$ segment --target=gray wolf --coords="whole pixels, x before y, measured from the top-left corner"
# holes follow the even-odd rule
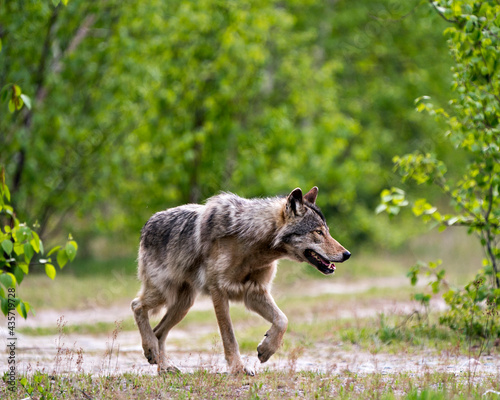
[[[211,296],[222,340],[226,360],[232,373],[245,373],[254,376],[254,371],[242,363],[229,312],[229,301],[243,301],[248,309],[255,312],[272,324],[257,349],[259,359],[263,364],[279,349],[288,324],[287,318],[277,306],[270,293],[271,284],[277,270],[277,260],[285,258],[310,264],[326,275],[335,273],[335,262],[344,262],[351,254],[331,236],[324,216],[316,204],[318,188],[314,187],[304,196],[300,188],[296,188],[286,197],[255,199],[246,199],[230,193],[223,193],[208,199],[204,205],[189,204],[169,209],[154,214],[142,229],[138,260],[138,275],[142,283],[141,289],[131,305],[142,339],[144,354],[150,363],[158,365],[158,373],[179,371],[165,353],[165,340],[170,330],[184,318],[200,292]],[[152,329],[149,322],[149,313],[157,311],[165,305],[168,310],[156,327]]]

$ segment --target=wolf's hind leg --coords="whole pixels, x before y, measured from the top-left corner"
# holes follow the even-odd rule
[[[140,295],[131,302],[131,307],[134,313],[135,320],[140,332],[142,341],[142,345],[144,352],[144,354],[150,364],[156,364],[159,357],[159,348],[158,341],[150,325],[149,321],[148,310],[154,307],[146,307],[143,296]]]
[[[197,295],[191,285],[185,283],[178,288],[175,300],[172,304],[168,306],[168,310],[162,319],[154,329],[153,332],[158,340],[159,348],[159,355],[158,372],[180,372],[171,362],[168,358],[165,352],[165,342],[171,328],[178,324],[186,315],[189,310],[192,306]]]
[[[243,364],[234,332],[230,316],[229,307],[229,301],[227,296],[222,292],[217,289],[212,288],[210,291],[221,336],[226,360],[232,373],[237,374],[242,372],[253,377],[255,375],[255,371],[251,368]]]
[[[278,349],[282,342],[283,337],[287,329],[288,323],[287,317],[284,314],[277,306],[269,292],[265,289],[253,286],[249,288],[246,293],[244,301],[246,306],[251,310],[257,313],[272,324],[271,328],[266,333],[264,338],[258,346],[257,348],[259,360],[263,363],[267,361]]]

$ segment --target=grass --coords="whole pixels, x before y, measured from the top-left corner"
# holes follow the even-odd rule
[[[17,385],[15,392],[5,391],[5,399],[15,399],[24,398],[31,391],[30,398],[61,399],[85,398],[90,399],[221,399],[280,399],[300,398],[371,399],[392,400],[397,399],[420,400],[497,399],[496,395],[492,392],[500,390],[500,384],[496,376],[486,377],[477,381],[472,381],[465,375],[438,373],[428,373],[416,379],[413,374],[401,373],[386,375],[380,373],[366,374],[354,374],[347,371],[337,374],[328,374],[309,372],[297,372],[289,369],[282,371],[265,371],[256,377],[236,376],[212,373],[206,370],[169,375],[159,377],[133,373],[99,376],[81,373],[76,373],[69,376],[54,376],[39,370],[32,375],[22,376],[27,379]]]
[[[60,271],[53,281],[43,274],[31,274],[19,287],[17,292],[20,297],[34,306],[36,310],[47,308],[59,310],[75,310],[99,307],[109,307],[112,303],[130,302],[138,290],[140,285],[136,277],[134,260],[132,258],[106,261],[77,260],[74,264],[70,264]]]

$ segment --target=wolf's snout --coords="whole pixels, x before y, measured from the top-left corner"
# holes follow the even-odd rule
[[[342,261],[345,261],[349,259],[351,255],[351,253],[347,250],[346,250],[342,253],[343,257]]]

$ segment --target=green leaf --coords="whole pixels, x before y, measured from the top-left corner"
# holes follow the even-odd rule
[[[72,240],[72,237],[70,237],[70,239],[69,243],[73,246],[74,246],[75,250],[78,250],[78,245],[76,241]]]
[[[24,242],[24,241],[29,239],[31,235],[31,231],[28,227],[23,224],[22,224],[16,229],[15,230],[15,237],[17,242]]]
[[[17,265],[22,271],[26,276],[29,272],[29,264],[25,263],[26,262],[19,261]]]
[[[75,246],[77,244],[73,241],[67,243],[65,250],[69,260],[72,261],[73,261],[76,255],[77,249]]]
[[[394,215],[395,215],[399,214],[400,210],[400,207],[396,206],[390,206],[388,209],[389,214]]]
[[[18,85],[14,84],[13,86],[14,94],[15,97],[19,97],[21,94],[22,93],[20,87]]]
[[[15,254],[19,256],[23,254],[24,254],[24,245],[21,243],[15,243],[14,246],[14,250]]]
[[[47,255],[47,257],[48,257],[53,254],[60,249],[61,249],[61,246],[55,246],[55,247],[51,249]]]
[[[32,244],[33,250],[37,253],[41,252],[40,251],[40,245],[41,241],[38,235],[35,231],[32,231],[32,239],[30,242],[31,246]]]
[[[61,0],[52,0],[52,4],[56,7],[59,5],[60,1]]]
[[[54,279],[56,275],[56,271],[55,267],[51,264],[46,264],[45,267],[45,271],[48,277],[53,280]]]
[[[7,316],[9,309],[8,304],[8,300],[2,297],[1,299],[0,297],[1,307],[2,313],[6,316]]]
[[[21,94],[20,96],[27,108],[31,110],[31,98],[24,94]]]
[[[13,113],[16,109],[16,107],[14,101],[11,99],[10,99],[8,104],[8,108],[11,113]]]
[[[379,204],[375,210],[375,213],[378,214],[379,214],[387,209],[387,205],[385,204]]]
[[[27,318],[27,311],[25,306],[23,302],[21,301],[16,308],[16,309],[21,316],[25,319]]]
[[[24,244],[24,248],[25,262],[29,264],[35,253],[34,252],[32,245],[30,243],[26,243]]]
[[[10,202],[11,197],[10,192],[10,191],[7,185],[4,185],[3,188],[5,197],[6,197],[8,202]]]
[[[6,288],[15,288],[16,284],[16,280],[14,275],[12,273],[6,272],[4,272],[0,274],[0,283]]]
[[[13,244],[11,240],[7,239],[5,239],[2,243],[1,245],[4,251],[10,256],[12,252],[13,248]]]
[[[57,257],[57,261],[60,268],[62,269],[67,263],[69,261],[67,253],[65,249],[62,249],[58,251]]]
[[[32,314],[35,315],[35,313],[33,309],[31,307],[30,303],[26,302],[24,302],[25,307],[27,312],[30,312],[30,310]]]
[[[23,280],[25,275],[23,270],[18,266],[17,266],[15,267],[14,268],[13,273],[16,279],[18,286]]]

